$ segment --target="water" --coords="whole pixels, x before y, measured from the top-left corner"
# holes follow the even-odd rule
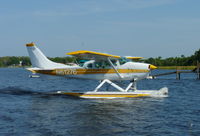
[[[30,72],[23,69],[1,68],[0,71],[0,135],[5,136],[20,136],[24,135],[29,136],[109,136],[200,136],[200,81],[196,80],[195,81],[196,75],[192,74],[184,74],[183,79],[181,80],[175,80],[175,75],[163,77],[153,80],[143,80],[138,83],[138,89],[159,89],[165,86],[169,87],[169,97],[165,98],[141,98],[97,100],[98,99],[80,99],[72,97],[51,94],[53,92],[63,90],[90,90],[98,84],[96,81],[88,80],[77,80],[51,76],[46,76],[38,78],[28,78]],[[154,73],[165,72],[163,71],[154,71]]]

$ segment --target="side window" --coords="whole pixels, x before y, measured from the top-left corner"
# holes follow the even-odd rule
[[[88,67],[89,68],[93,68],[93,66],[92,63],[88,64],[87,68]]]
[[[105,61],[104,63],[105,67],[110,67],[110,65],[108,61]]]
[[[118,61],[115,60],[111,60],[111,61],[115,67],[116,65],[117,67],[117,63],[116,62]]]
[[[103,68],[102,65],[103,67],[102,62],[95,62],[95,68],[99,68],[97,69]]]
[[[83,66],[85,68],[93,68],[94,67],[93,62],[94,64],[94,60],[90,60],[90,61],[85,62]]]

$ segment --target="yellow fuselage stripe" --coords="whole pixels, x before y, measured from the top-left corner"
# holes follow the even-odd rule
[[[57,69],[53,70],[33,70],[37,73],[45,74],[54,75],[74,75],[89,74],[111,74],[116,73],[114,69]],[[145,73],[149,72],[149,70],[141,69],[117,69],[119,73]]]

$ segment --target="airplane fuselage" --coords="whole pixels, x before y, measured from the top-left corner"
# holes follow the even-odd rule
[[[29,68],[27,69],[36,73],[44,74],[61,76],[65,76],[69,78],[91,79],[100,80],[108,79],[111,80],[128,80],[137,79],[137,80],[145,78],[149,75],[150,70],[148,69],[149,65],[148,64],[144,64],[133,62],[128,62],[122,65],[116,66],[116,70],[112,68],[106,67],[108,68],[91,68],[76,66],[70,66],[66,68],[45,69],[32,68]],[[117,73],[116,71],[117,69]]]
[[[86,56],[94,58],[94,60],[85,60],[84,63],[74,64],[74,66],[67,65],[54,62],[53,62],[46,57],[33,43],[31,43],[26,45],[31,61],[33,67],[31,68],[26,68],[29,70],[35,73],[46,74],[51,75],[64,76],[70,78],[91,79],[98,80],[102,80],[106,79],[111,80],[138,80],[146,78],[148,76],[151,69],[155,68],[155,66],[149,64],[143,63],[134,62],[126,58],[131,58],[129,57],[122,57],[105,54],[93,52],[89,52],[89,56],[86,51]],[[85,51],[80,51],[77,53],[85,53]]]

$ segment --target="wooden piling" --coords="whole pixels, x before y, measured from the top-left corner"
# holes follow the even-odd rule
[[[176,79],[179,80],[180,80],[180,74],[178,66],[176,69]]]
[[[197,70],[196,68],[197,72],[196,70],[197,74],[197,79],[200,80],[200,64],[198,60],[197,62]]]
[[[180,80],[180,73],[178,71],[176,74],[176,79],[179,80]]]

